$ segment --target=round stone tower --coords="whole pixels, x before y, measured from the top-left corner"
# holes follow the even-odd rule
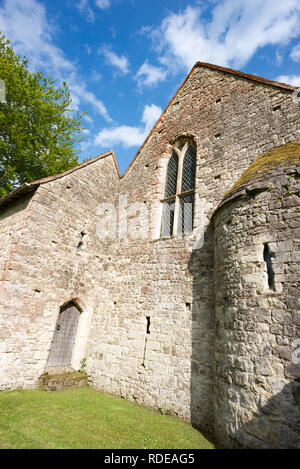
[[[228,447],[269,448],[300,448],[300,242],[300,144],[296,142],[278,147],[260,156],[245,172],[224,198],[214,215],[215,239],[215,390],[214,400],[216,436],[220,443]]]

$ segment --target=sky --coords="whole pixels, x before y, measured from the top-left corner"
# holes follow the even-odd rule
[[[114,149],[121,174],[125,171],[151,129],[195,62],[202,61],[233,68],[300,87],[300,0],[30,0],[0,0],[0,29],[10,41],[16,53],[27,57],[30,70],[42,72],[56,79],[58,87],[64,80],[68,83],[72,98],[71,108],[75,111],[88,112],[83,121],[86,140],[80,144],[80,160],[98,155],[109,150]]]

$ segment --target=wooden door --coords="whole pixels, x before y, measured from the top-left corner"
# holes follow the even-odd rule
[[[47,367],[67,367],[71,365],[72,354],[78,323],[80,312],[76,305],[72,301],[61,309],[57,322],[52,342],[47,364]]]

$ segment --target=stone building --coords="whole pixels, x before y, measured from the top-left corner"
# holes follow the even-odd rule
[[[62,174],[26,184],[0,200],[0,306],[0,389],[34,388],[44,370],[79,368],[81,359],[86,356],[89,379],[94,387],[188,419],[196,426],[213,433],[224,447],[300,448],[300,311],[299,285],[300,237],[299,200],[300,146],[299,142],[300,106],[293,87],[229,69],[197,62],[174,96],[123,176],[119,173],[112,150]]]

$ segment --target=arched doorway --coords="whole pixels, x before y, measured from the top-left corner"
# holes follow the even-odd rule
[[[74,302],[70,302],[62,307],[60,311],[55,330],[47,363],[47,368],[54,367],[67,367],[71,365],[72,354],[80,313],[79,309]]]

